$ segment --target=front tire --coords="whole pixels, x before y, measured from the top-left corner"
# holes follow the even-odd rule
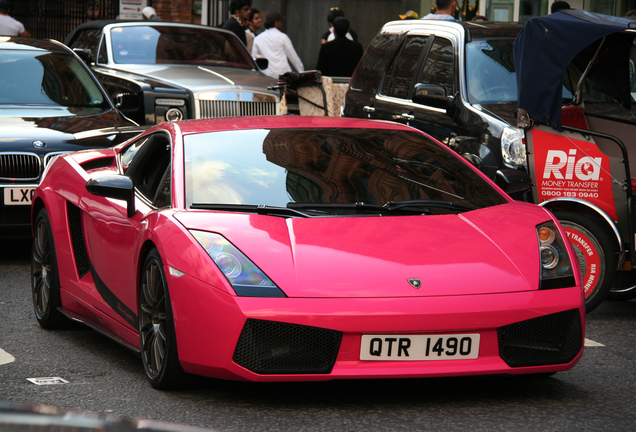
[[[563,227],[575,251],[579,264],[582,276],[582,286],[585,296],[586,314],[597,307],[607,296],[611,287],[616,266],[616,259],[612,242],[604,230],[594,221],[575,213],[563,211],[553,211],[555,215]]]
[[[143,267],[141,277],[139,301],[139,331],[142,363],[147,377],[150,383],[154,388],[166,390],[175,388],[184,382],[185,374],[179,362],[173,316],[168,288],[161,258],[156,248],[148,254]]]
[[[61,305],[59,276],[54,242],[50,220],[47,211],[43,208],[38,213],[34,227],[34,233],[32,251],[32,299],[36,318],[40,326],[46,329],[53,329],[62,327],[69,321],[58,309]]]

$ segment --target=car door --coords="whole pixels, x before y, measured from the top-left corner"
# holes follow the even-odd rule
[[[447,97],[459,98],[459,76],[457,67],[459,51],[455,48],[454,43],[450,38],[438,36],[431,36],[429,40],[430,48],[424,53],[420,69],[415,73],[413,86],[420,84],[425,84],[441,86],[444,90]],[[410,101],[404,116],[410,125],[430,134],[441,141],[448,144],[452,137],[463,134],[462,128],[456,120],[456,113],[448,110],[454,108],[450,104],[444,108],[418,103]],[[413,99],[413,91],[408,95]]]
[[[86,192],[82,199],[86,205],[85,232],[91,264],[91,271],[96,288],[95,297],[97,307],[117,321],[124,322],[136,329],[137,325],[137,297],[139,253],[145,239],[144,232],[150,225],[148,219],[155,211],[170,205],[171,165],[171,151],[170,138],[165,133],[157,133],[145,137],[132,143],[121,155],[120,161],[125,174],[133,180],[135,191],[135,212],[130,218],[127,213],[127,206],[124,201],[92,195]]]

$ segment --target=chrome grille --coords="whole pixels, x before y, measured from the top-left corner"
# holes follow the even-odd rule
[[[200,117],[203,118],[229,117],[234,116],[259,116],[276,115],[276,102],[270,102],[236,101],[218,100],[199,100],[200,113]]]
[[[40,177],[41,167],[41,161],[37,154],[29,153],[0,153],[0,180],[36,180]]]

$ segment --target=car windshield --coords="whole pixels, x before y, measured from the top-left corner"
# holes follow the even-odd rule
[[[156,26],[125,26],[112,28],[110,32],[113,57],[116,64],[157,64],[174,63],[212,65],[253,69],[255,66],[248,53],[239,40],[231,34],[219,31],[185,27],[154,25]]]
[[[460,157],[419,132],[411,131],[329,128],[295,128],[291,129],[251,130],[213,132],[189,135],[184,138],[186,199],[187,209],[193,204],[227,204],[286,207],[290,203],[303,203],[349,205],[359,203],[380,205],[408,200],[442,200],[447,206],[469,210],[506,203],[506,199]],[[452,212],[447,209],[438,212]]]
[[[486,104],[509,103],[517,101],[517,87],[515,69],[513,57],[513,38],[487,40],[476,40],[467,44],[466,49],[466,66],[468,97],[470,104]]]
[[[100,89],[89,73],[75,57],[69,54],[29,50],[3,50],[0,56],[0,107],[9,105],[66,107],[77,114],[77,109],[93,108],[101,109],[108,106]]]

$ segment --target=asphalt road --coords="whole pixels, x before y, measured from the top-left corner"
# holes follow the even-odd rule
[[[588,316],[586,330],[589,341],[583,359],[574,369],[546,378],[514,377],[475,377],[431,379],[337,381],[318,383],[259,384],[202,379],[188,389],[175,392],[155,391],[146,381],[140,361],[135,355],[111,341],[81,326],[61,331],[45,331],[38,326],[33,315],[30,294],[29,244],[20,242],[3,242],[0,253],[0,401],[20,403],[37,403],[122,417],[146,418],[180,423],[226,431],[480,431],[636,431],[636,302],[606,302]],[[68,384],[37,386],[26,379],[40,377],[62,377]]]

